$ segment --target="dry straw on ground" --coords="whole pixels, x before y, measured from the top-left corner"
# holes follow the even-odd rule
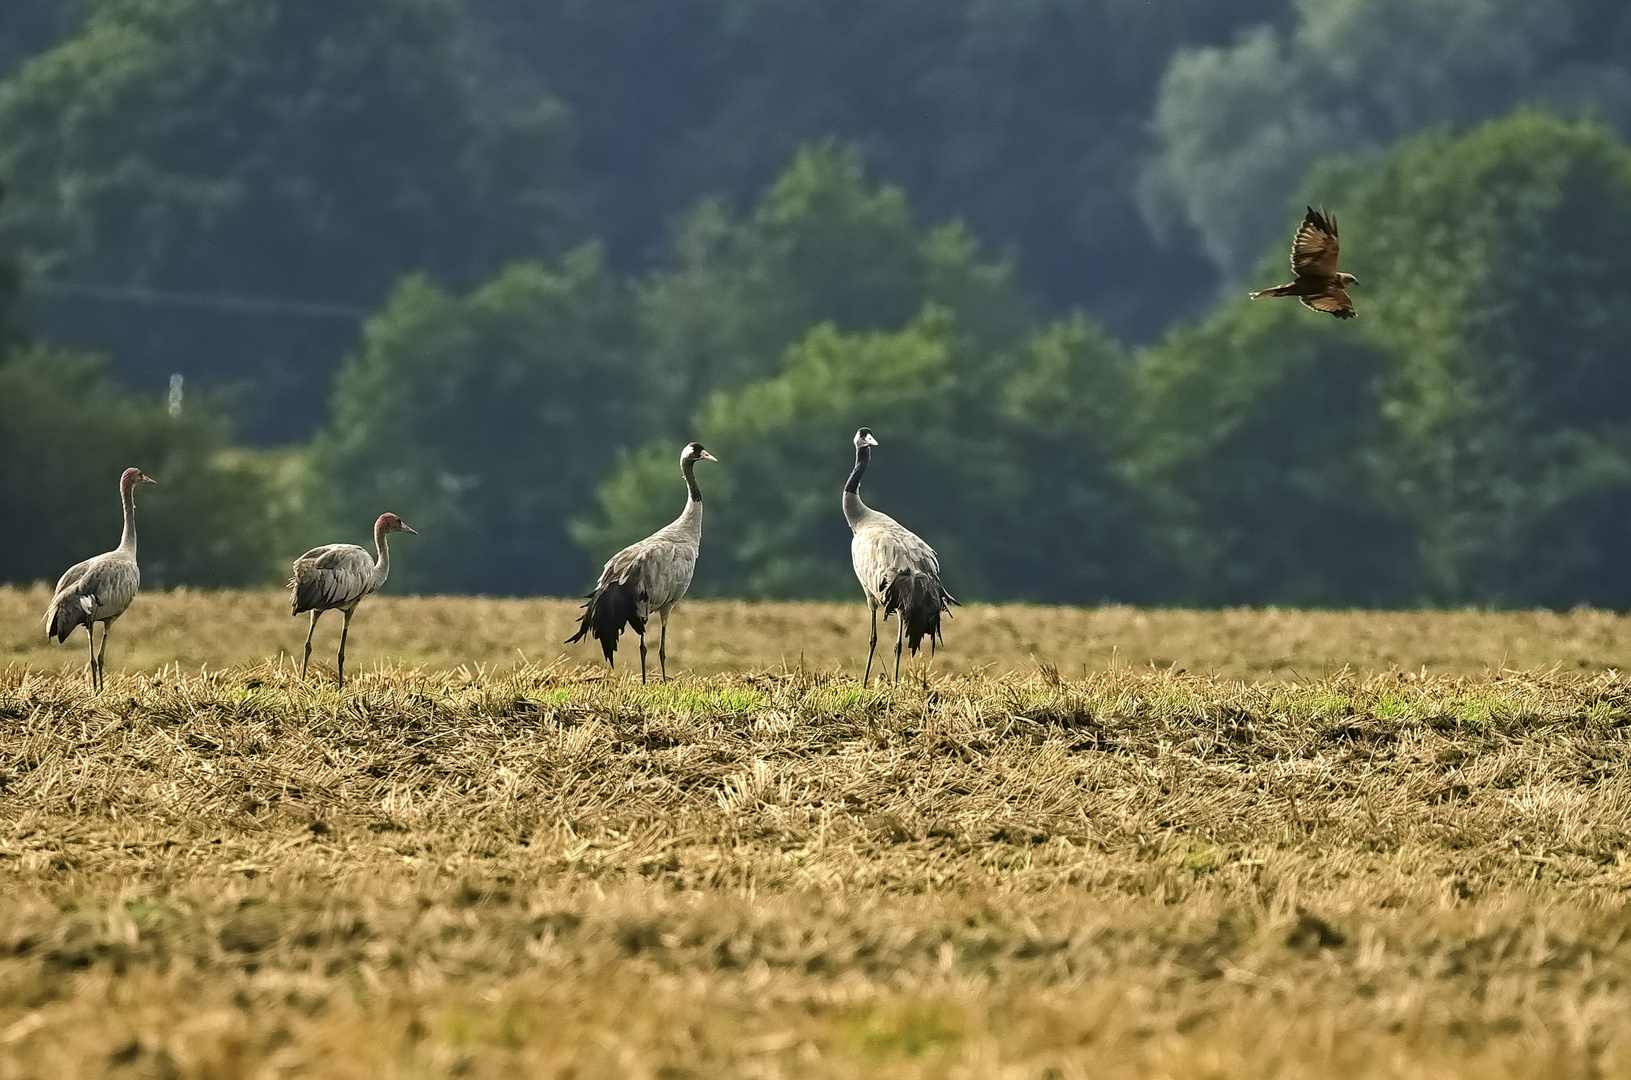
[[[0,683],[0,1078],[91,1076],[1059,1077],[1600,1076],[1631,1073],[1628,744],[1631,691],[1617,674],[1387,671],[1253,682],[1122,666],[1073,676],[1035,665],[1001,676],[940,674],[870,691],[818,668],[703,677],[643,688],[591,668],[375,669],[344,689],[295,679],[288,664],[118,672],[110,651],[110,692],[93,699],[79,676],[13,663]],[[1365,618],[1237,613],[1207,616],[1051,612],[1063,624],[1189,620],[1192,643],[1231,638],[1246,671],[1282,650],[1252,657],[1238,623]],[[1568,646],[1526,635],[1537,616],[1470,616],[1475,632],[1431,642],[1445,656],[1487,639],[1564,663]],[[1618,655],[1621,621],[1583,613],[1558,619],[1594,657]],[[1374,616],[1366,634],[1306,644],[1337,657],[1418,616]],[[244,598],[179,598],[220,627]],[[797,608],[763,612],[796,627]],[[990,622],[1029,613],[991,608]]]
[[[1427,669],[1433,673],[1483,673],[1495,669],[1631,670],[1631,618],[1600,612],[1451,612],[1151,611],[1120,607],[1091,610],[973,604],[955,609],[933,669],[938,675],[1027,673],[1046,663],[1073,677],[1110,668],[1172,668],[1236,678],[1312,679],[1343,670]],[[589,663],[600,659],[595,645],[563,646],[576,627],[579,601],[375,597],[362,603],[348,646],[348,671],[383,665],[499,672],[524,664]],[[775,668],[860,675],[865,656],[868,617],[858,591],[851,604],[768,604],[687,601],[675,613],[669,635],[670,670],[706,675]],[[307,621],[289,617],[287,592],[222,593],[178,591],[144,594],[116,627],[108,655],[109,671],[154,671],[170,663],[187,670],[259,663],[281,655],[299,660]],[[0,662],[75,673],[85,664],[82,636],[71,646],[47,645],[39,626],[50,592],[42,585],[32,589],[0,588]],[[330,614],[320,624],[312,662],[332,666],[342,620]],[[638,671],[638,649],[627,639],[618,655],[620,671]]]

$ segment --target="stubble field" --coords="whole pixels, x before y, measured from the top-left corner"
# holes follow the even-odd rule
[[[583,649],[560,661],[570,603],[375,598],[355,620],[344,692],[326,670],[302,684],[288,659],[304,636],[274,593],[145,595],[114,631],[107,693],[93,698],[82,679],[83,647],[46,649],[37,637],[42,590],[0,590],[0,1077],[922,1077],[1605,1076],[1631,1073],[1628,743],[1631,621],[1610,615],[959,610],[937,662],[897,684],[861,689],[862,606],[689,604],[675,616],[668,685],[639,686],[626,644],[615,680]],[[332,663],[334,625],[315,654]]]

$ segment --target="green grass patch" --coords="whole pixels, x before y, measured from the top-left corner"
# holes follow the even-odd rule
[[[745,714],[750,713],[769,705],[769,695],[762,691],[748,687],[728,687],[706,690],[675,684],[660,684],[641,688],[635,692],[635,699],[642,707],[693,716],[712,714]]]
[[[1185,849],[1180,858],[1180,866],[1197,877],[1216,871],[1222,863],[1223,857],[1221,850],[1210,845],[1192,843]]]
[[[1397,695],[1384,693],[1378,700],[1373,711],[1376,719],[1394,721],[1407,719],[1412,711],[1411,706]]]
[[[861,1056],[874,1060],[913,1059],[937,1056],[957,1046],[964,1037],[963,1017],[951,1007],[932,1003],[914,1003],[905,1005],[869,1009],[852,1018],[847,1025],[855,1048]]]

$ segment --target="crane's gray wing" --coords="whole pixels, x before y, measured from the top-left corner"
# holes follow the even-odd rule
[[[293,614],[309,610],[343,609],[356,603],[371,590],[375,562],[364,549],[355,545],[339,544],[312,549],[295,561],[289,586],[293,591]]]
[[[893,578],[904,572],[928,575],[938,580],[941,567],[934,551],[920,538],[884,515],[879,514],[875,520],[856,532],[852,540],[852,562],[858,578],[867,594],[879,602],[884,602]]]
[[[698,555],[697,545],[683,541],[653,538],[655,542],[650,545],[641,562],[641,582],[650,608],[664,608],[678,602],[686,593],[692,580]]]
[[[117,618],[127,610],[139,589],[139,569],[134,558],[117,550],[77,564],[62,576],[46,615],[45,623],[47,635],[62,640],[76,627],[100,620]]]
[[[641,554],[651,540],[647,539],[624,548],[606,562],[596,587],[603,588],[611,584],[626,584],[634,580],[638,574]]]
[[[92,558],[73,565],[61,576],[54,590],[54,597],[61,594],[72,585],[76,585],[91,568],[96,559]]]
[[[698,552],[695,544],[674,540],[660,532],[622,550],[605,564],[597,589],[602,589],[611,584],[638,583],[640,602],[647,611],[677,602],[687,591],[693,575]]]

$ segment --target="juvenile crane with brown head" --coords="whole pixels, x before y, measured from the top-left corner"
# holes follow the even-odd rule
[[[157,483],[138,469],[131,466],[122,473],[119,485],[124,521],[121,542],[116,549],[72,566],[60,578],[43,622],[48,637],[63,643],[77,626],[86,626],[90,646],[90,674],[94,689],[100,691],[104,684],[105,648],[112,623],[127,610],[139,590],[140,574],[137,562],[137,542],[133,490],[139,485]],[[94,625],[98,621],[104,625],[100,651],[95,646]]]
[[[378,518],[373,530],[377,555],[373,557],[361,546],[350,544],[334,544],[312,549],[295,560],[289,586],[292,593],[291,614],[296,616],[309,610],[311,616],[300,676],[305,679],[316,625],[322,613],[329,610],[341,610],[345,620],[339,645],[337,663],[339,683],[343,688],[345,649],[351,619],[362,599],[382,586],[387,579],[390,567],[388,535],[394,531],[418,535],[396,515],[388,512]]]

